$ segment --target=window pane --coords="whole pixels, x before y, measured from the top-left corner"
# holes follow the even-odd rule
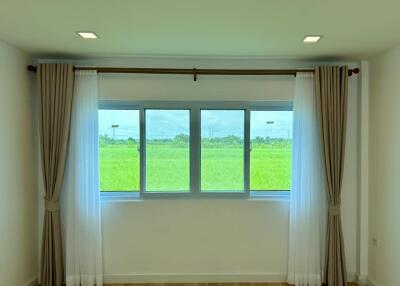
[[[139,110],[99,110],[99,138],[100,174],[100,191],[139,191],[140,178],[139,155]]]
[[[244,191],[244,110],[201,110],[201,190],[207,192],[227,192],[232,191],[237,192]]]
[[[190,177],[189,173],[190,167],[189,137],[190,131],[190,114],[189,110],[162,110],[146,109],[146,191],[151,192],[189,192],[190,188]]]
[[[290,190],[291,182],[291,168],[292,146],[292,111],[251,111],[251,125],[250,136],[251,142],[250,165],[250,188],[252,191],[263,190]]]

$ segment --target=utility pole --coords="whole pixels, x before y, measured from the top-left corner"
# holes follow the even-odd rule
[[[274,124],[274,121],[266,121],[266,126]],[[267,135],[268,135],[268,128],[265,130],[267,131]],[[267,138],[268,136],[265,137]]]
[[[115,140],[115,132],[116,128],[120,127],[118,126],[120,125],[111,125],[111,126],[113,130],[113,137]]]

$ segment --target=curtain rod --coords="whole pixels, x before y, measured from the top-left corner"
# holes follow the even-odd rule
[[[161,68],[126,68],[104,67],[74,67],[74,71],[79,70],[95,70],[99,73],[130,73],[153,74],[188,74],[192,75],[195,82],[197,79],[197,75],[290,75],[295,76],[299,72],[314,72],[314,69],[195,69],[197,68],[189,69]],[[348,69],[348,75],[358,74],[360,72],[359,68]],[[26,67],[29,71],[36,72],[38,67],[30,65]]]

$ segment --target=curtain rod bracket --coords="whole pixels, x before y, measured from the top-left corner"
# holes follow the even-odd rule
[[[193,80],[196,81],[197,81],[197,69],[195,68],[193,68]]]
[[[359,68],[355,68],[353,69],[349,69],[348,74],[350,76],[352,76],[354,74],[359,74],[360,70]]]

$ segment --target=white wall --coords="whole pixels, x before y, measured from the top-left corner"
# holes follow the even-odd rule
[[[0,285],[23,286],[34,280],[37,275],[37,234],[38,230],[36,217],[37,213],[37,186],[34,172],[35,168],[33,125],[31,82],[30,74],[26,70],[26,66],[29,62],[29,56],[0,41]]]
[[[275,100],[292,100],[293,94],[293,78],[285,76],[270,76],[266,77],[254,76],[235,76],[233,79],[232,76],[200,76],[195,83],[192,76],[172,75],[134,75],[112,74],[101,74],[99,82],[100,99],[137,100],[195,100],[199,101],[204,100],[233,100],[237,101],[250,100],[256,101]]]
[[[286,279],[288,247],[289,200],[275,200],[217,199],[213,200],[175,199],[152,199],[141,201],[102,201],[104,263],[106,282],[192,281],[282,281]],[[199,76],[198,81],[194,83],[191,76],[157,75],[104,75],[100,75],[99,89],[101,99],[139,100],[290,100],[293,95],[293,77],[215,76]],[[343,190],[342,212],[347,264],[351,279],[357,270],[357,241],[356,237],[357,221],[357,155],[358,77],[354,76],[350,78],[349,112]],[[310,62],[267,60],[255,60],[157,59],[131,59],[116,58],[112,59],[71,61],[79,65],[156,67],[213,68],[283,68],[314,67],[317,63]]]
[[[399,225],[400,215],[400,178],[399,174],[400,164],[400,134],[399,130],[400,114],[400,46],[378,57],[374,58],[371,62],[371,87],[370,110],[370,213],[369,278],[377,286],[390,286],[399,284],[400,246],[400,229]]]
[[[288,233],[288,201],[268,201],[215,199],[213,200],[151,200],[132,202],[103,202],[103,221],[105,273],[109,281],[169,281],[179,282],[190,281],[225,281],[250,280],[267,281],[273,278],[281,282],[286,272]],[[126,277],[115,280],[119,274]]]

